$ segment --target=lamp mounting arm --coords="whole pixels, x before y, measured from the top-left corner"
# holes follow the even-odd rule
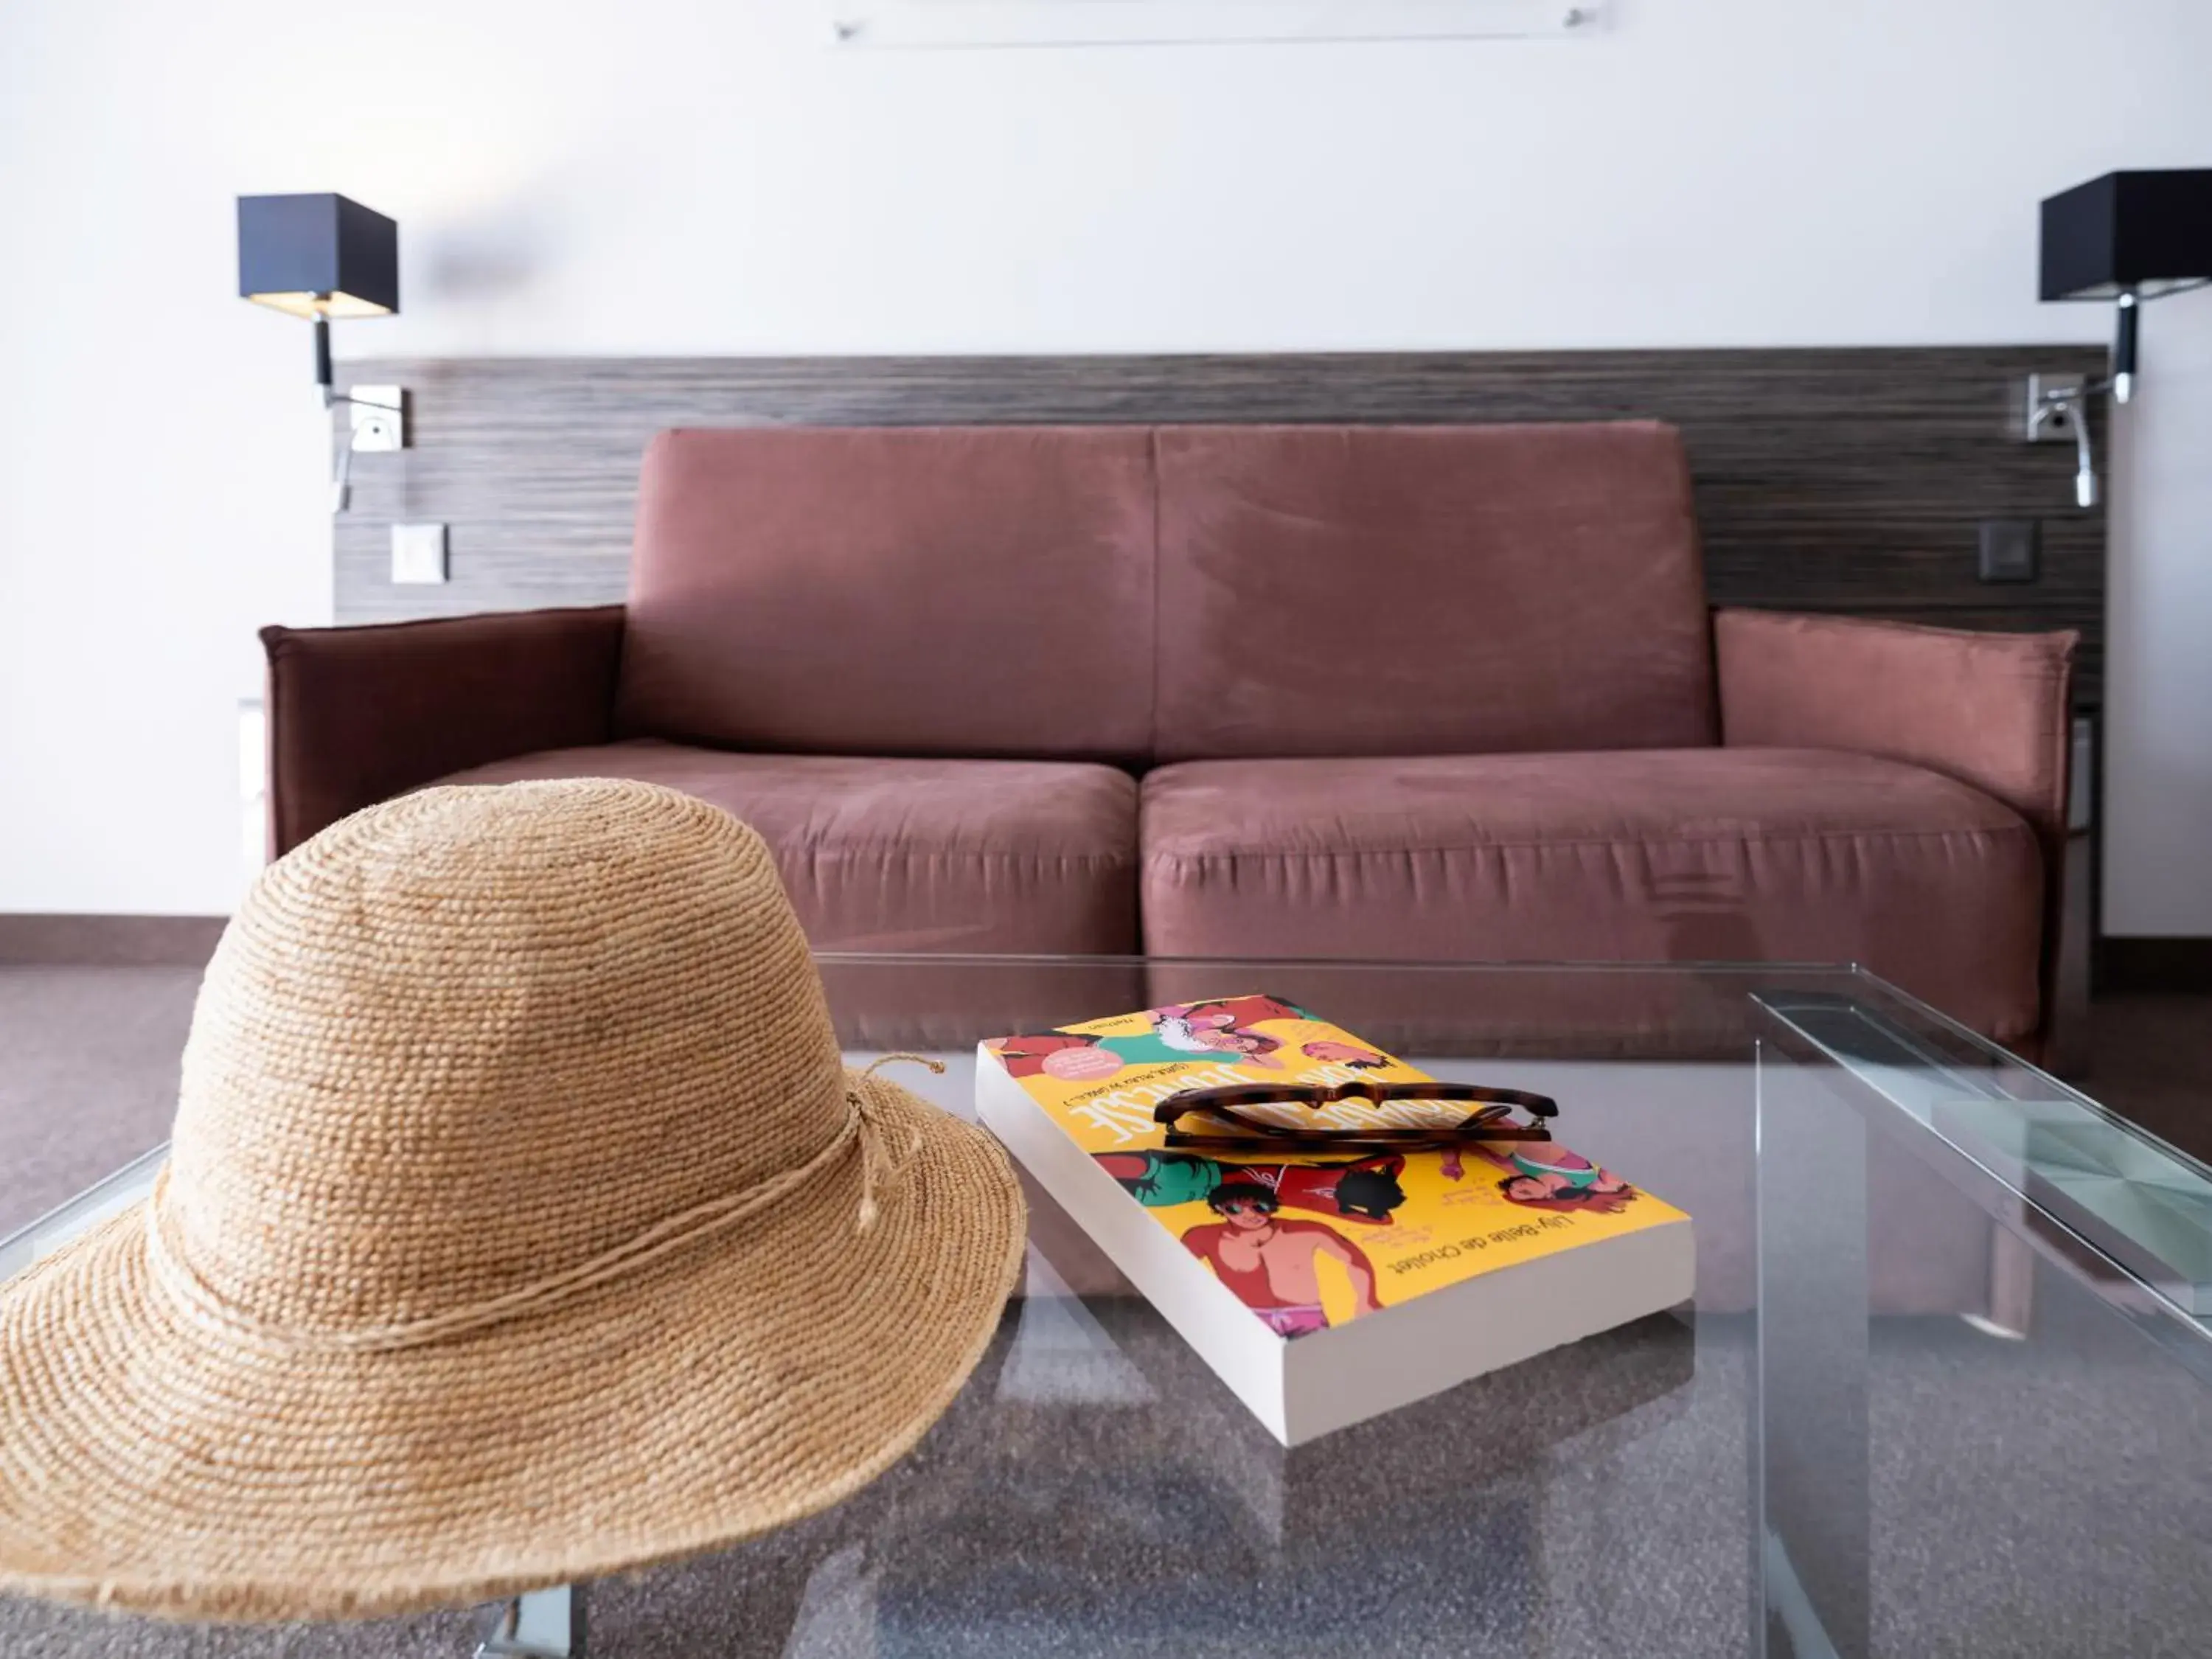
[[[2136,361],[2140,312],[2139,296],[2136,289],[2127,289],[2118,296],[2118,320],[2110,388],[2115,403],[2126,404],[2131,401]]]

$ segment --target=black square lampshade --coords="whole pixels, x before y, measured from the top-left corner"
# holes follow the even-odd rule
[[[2212,168],[2115,172],[2043,201],[2041,210],[2041,296],[2044,301],[2111,300],[2132,289],[2146,299],[2212,278]]]
[[[316,193],[240,197],[238,202],[240,295],[301,317],[365,317],[393,313],[398,311],[398,228],[394,221],[338,194]]]

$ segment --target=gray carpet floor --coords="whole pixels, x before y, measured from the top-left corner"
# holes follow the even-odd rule
[[[199,979],[198,970],[178,968],[0,967],[0,1231],[6,1231],[65,1200],[140,1152],[165,1140],[174,1109],[179,1062]]]
[[[850,1504],[744,1550],[591,1588],[592,1651],[601,1659],[845,1659],[845,1656],[1305,1653],[1724,1655],[1750,1651],[1745,1504],[1753,1480],[1746,1414],[1755,1355],[1741,1325],[1652,1321],[1476,1383],[1293,1455],[1274,1449],[1149,1313],[1043,1296],[1016,1307],[971,1389],[911,1459]],[[1872,1536],[1866,1632],[1875,1652],[2196,1654],[2212,1620],[2212,1387],[2136,1352],[2131,1333],[2075,1286],[2040,1283],[2035,1339],[2003,1344],[1949,1320],[1898,1322],[1873,1339],[1865,1476]],[[61,1200],[166,1134],[197,971],[166,969],[0,969],[0,1232]],[[166,1626],[0,1598],[0,1656],[25,1659],[447,1659],[474,1651],[474,1616],[237,1632]],[[2130,997],[2099,1007],[2091,1092],[2199,1156],[2212,1155],[2212,999]],[[1443,1558],[1464,1571],[1412,1581],[1407,1565]]]

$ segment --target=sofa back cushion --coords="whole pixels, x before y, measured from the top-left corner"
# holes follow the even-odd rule
[[[1716,741],[1710,632],[1686,459],[1674,430],[1651,422],[1532,426],[1249,426],[700,429],[662,433],[645,458],[616,714],[616,732],[786,752],[1133,760],[1700,746]]]
[[[1141,757],[1149,750],[1153,686],[1154,493],[1151,432],[1141,427],[741,429],[665,431],[652,443],[644,463],[616,715],[617,732],[792,752],[925,756]]]
[[[1696,746],[1716,741],[1710,630],[1688,471],[1679,435],[1656,422],[1516,426],[1188,426],[1157,428],[1159,500],[1158,693],[1153,750],[1160,759],[1563,750]]]

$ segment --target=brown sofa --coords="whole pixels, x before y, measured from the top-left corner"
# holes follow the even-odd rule
[[[661,781],[715,800],[767,835],[811,938],[823,949],[1500,959],[1861,961],[1995,1038],[2033,1045],[2045,1020],[2065,796],[2070,635],[2002,635],[1751,611],[1708,611],[1683,447],[1666,426],[1611,423],[1521,427],[1135,427],[670,431],[647,454],[628,605],[317,630],[270,629],[273,839],[280,852],[361,805],[428,783],[606,774]]]

